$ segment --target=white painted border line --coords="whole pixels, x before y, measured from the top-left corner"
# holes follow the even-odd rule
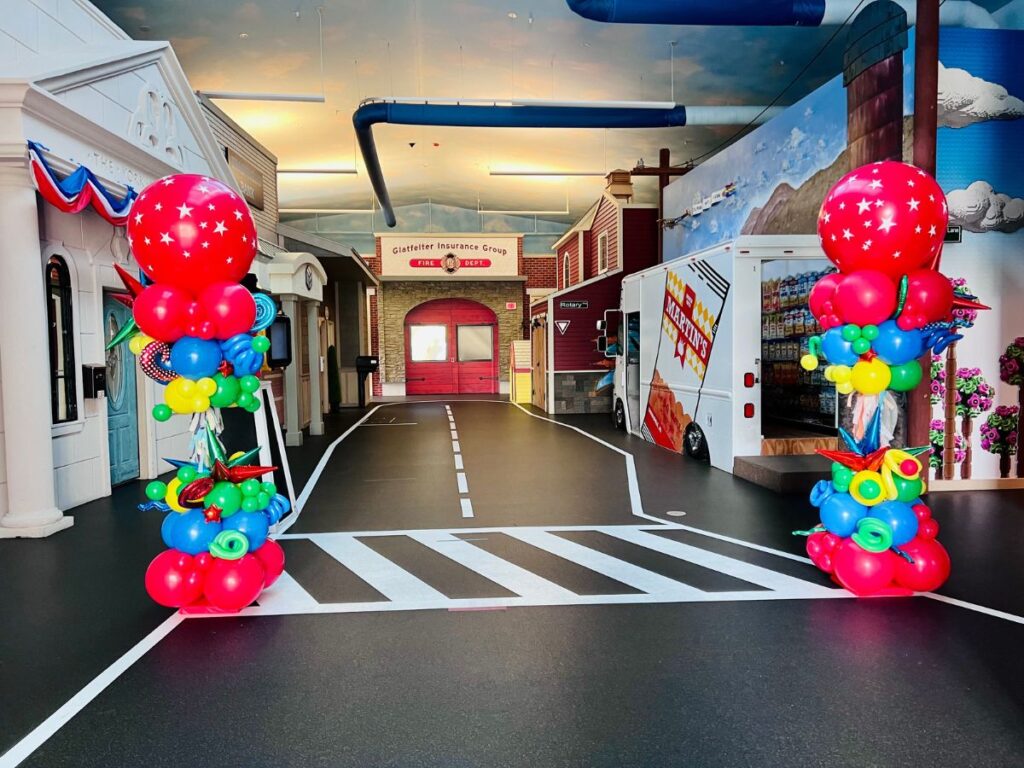
[[[474,513],[471,500],[468,498],[461,498],[460,501],[463,518],[474,518]]]
[[[28,757],[71,719],[79,713],[122,674],[177,627],[185,619],[181,613],[176,612],[159,625],[83,688],[45,720],[0,757],[0,768],[14,768]]]
[[[917,596],[924,597],[1001,619],[1020,624],[1024,624],[1024,617],[1012,614],[972,603],[944,595],[928,592],[930,593],[918,593]]]
[[[378,422],[376,423],[369,423],[358,425],[364,427],[372,427],[395,426],[404,426],[419,425],[415,422]]]

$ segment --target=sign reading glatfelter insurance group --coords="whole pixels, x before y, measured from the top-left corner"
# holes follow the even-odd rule
[[[518,236],[492,236],[438,235],[434,236],[380,236],[381,252],[381,275],[439,279],[473,279],[516,276],[518,272]]]

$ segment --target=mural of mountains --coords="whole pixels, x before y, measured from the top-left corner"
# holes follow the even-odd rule
[[[780,183],[762,206],[753,208],[742,228],[741,234],[815,234],[817,217],[823,199],[831,186],[849,170],[848,150],[844,149],[830,165],[820,170],[796,188],[785,182]],[[903,158],[909,160],[912,156],[912,116],[905,116],[903,122]]]

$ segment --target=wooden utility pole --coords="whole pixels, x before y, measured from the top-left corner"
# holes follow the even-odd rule
[[[694,168],[693,163],[687,163],[681,166],[673,167],[670,162],[670,150],[662,147],[659,152],[659,164],[655,167],[640,165],[633,168],[631,172],[631,176],[656,176],[659,180],[658,216],[659,220],[665,219],[664,206],[664,190],[670,182],[671,178],[684,175]],[[659,223],[658,240],[658,262],[663,261],[663,228]]]

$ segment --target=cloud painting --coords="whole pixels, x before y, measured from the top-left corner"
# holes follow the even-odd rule
[[[1009,94],[1006,88],[973,75],[964,69],[944,67],[940,61],[938,88],[938,126],[943,127],[961,128],[980,122],[992,120],[1012,120],[1024,117],[1024,101]]]
[[[972,232],[981,233],[995,231],[1007,233],[1015,232],[1024,227],[1024,199],[1012,197],[996,192],[988,182],[980,180],[971,184],[965,189],[953,190],[947,194],[947,201],[951,223],[960,225]]]

